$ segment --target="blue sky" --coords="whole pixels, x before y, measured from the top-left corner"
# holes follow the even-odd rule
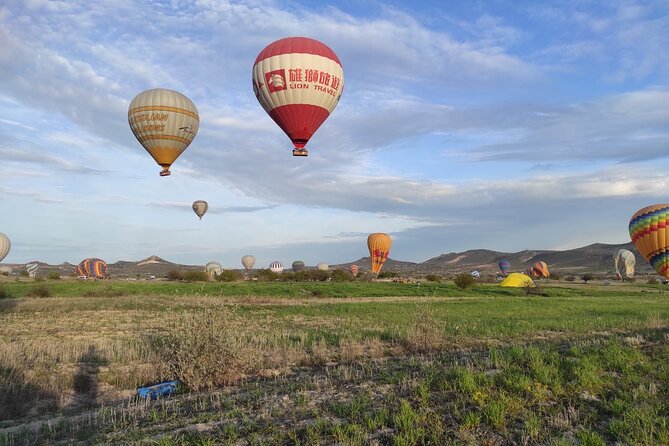
[[[444,253],[479,248],[507,251],[572,248],[596,242],[621,243],[628,241],[627,220],[640,207],[667,200],[669,152],[669,4],[665,1],[576,1],[572,2],[506,1],[431,2],[373,1],[312,2],[251,0],[230,2],[222,0],[137,2],[117,0],[80,1],[8,0],[0,8],[0,231],[13,241],[6,263],[79,261],[92,256],[108,260],[138,260],[154,254],[175,262],[202,264],[214,259],[229,267],[239,267],[242,254],[255,254],[261,267],[273,260],[338,263],[366,256],[366,234],[387,231],[394,239],[391,258],[420,262]],[[322,40],[337,53],[344,67],[345,90],[340,103],[309,143],[309,158],[292,158],[290,142],[261,108],[251,90],[251,67],[259,51],[272,41],[297,34]],[[174,89],[191,97],[201,114],[200,130],[194,141],[172,167],[172,177],[159,178],[158,167],[134,138],[127,124],[127,107],[136,93],[158,87]],[[209,201],[209,213],[200,222],[189,207],[197,198]]]

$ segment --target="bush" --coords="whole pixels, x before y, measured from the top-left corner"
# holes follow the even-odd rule
[[[441,282],[442,279],[441,276],[433,274],[430,274],[426,276],[425,279],[430,282]]]
[[[61,275],[57,272],[53,271],[47,274],[47,279],[52,280],[59,280],[61,279]]]
[[[166,278],[171,281],[178,281],[183,280],[183,276],[182,275],[179,271],[175,270],[172,270],[167,273]]]
[[[584,273],[580,278],[586,283],[589,281],[594,280],[594,275],[589,273]]]
[[[659,282],[656,277],[652,277],[648,279],[647,283],[653,285],[655,285],[659,283]]]
[[[353,280],[352,276],[347,272],[343,270],[339,269],[335,269],[332,273],[332,280],[335,282],[348,282]]]
[[[216,278],[217,281],[226,282],[233,282],[241,279],[242,276],[240,272],[236,270],[223,270]]]
[[[49,287],[45,285],[39,285],[33,287],[28,291],[26,295],[30,297],[39,297],[44,298],[53,296],[52,295],[52,293]]]
[[[382,279],[385,278],[393,278],[398,276],[399,274],[395,272],[387,271],[383,271],[378,274],[378,278]]]
[[[553,280],[560,280],[561,278],[561,273],[551,272],[549,278]]]
[[[473,286],[475,282],[475,279],[468,273],[462,273],[455,277],[454,281],[455,285],[459,287],[460,289],[464,289],[469,288]]]
[[[273,281],[279,277],[279,274],[275,273],[268,269],[259,269],[255,271],[256,278],[260,281]]]
[[[0,285],[0,299],[9,298],[11,298],[12,297],[9,291],[5,287]]]
[[[564,280],[569,282],[573,282],[575,281],[575,277],[573,276],[566,276],[564,279]]]
[[[190,282],[194,282],[209,281],[209,275],[204,271],[188,271],[181,273],[183,280]]]
[[[192,390],[210,389],[235,382],[245,374],[255,371],[260,353],[245,340],[246,335],[243,331],[243,323],[227,311],[215,311],[207,310],[184,313],[174,323],[169,325],[167,333],[159,339],[160,353],[171,376],[177,378],[187,387]]]
[[[27,271],[23,270],[19,272],[19,275],[23,277],[28,277],[29,275]]]

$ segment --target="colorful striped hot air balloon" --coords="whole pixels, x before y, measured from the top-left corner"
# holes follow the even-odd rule
[[[82,261],[76,268],[75,273],[78,276],[85,276],[91,278],[102,279],[107,278],[107,271],[108,267],[106,262],[100,259],[96,258],[87,258]]]
[[[38,262],[32,262],[25,265],[28,276],[32,278],[36,277],[38,271],[40,266]]]
[[[498,265],[503,275],[506,276],[510,273],[509,272],[511,265],[509,261],[507,260],[501,260]]]
[[[373,233],[368,236],[367,243],[370,255],[372,273],[377,274],[379,273],[388,257],[392,242],[392,241],[389,235],[384,233]]]
[[[289,37],[275,41],[263,49],[255,60],[252,72],[252,82],[255,95],[263,108],[287,135],[295,146],[293,156],[307,156],[308,152],[304,147],[315,132],[329,116],[339,101],[344,87],[343,69],[339,58],[328,46],[314,39],[303,37]]]
[[[243,266],[247,272],[252,270],[252,269],[255,264],[256,260],[254,256],[250,255],[246,255],[242,257],[241,262]]]
[[[359,270],[359,269],[358,265],[354,264],[352,265],[351,265],[349,269],[351,274],[353,277],[357,277]]]
[[[614,255],[614,265],[617,277],[621,280],[623,277],[620,270],[619,265],[623,265],[625,268],[625,274],[628,279],[634,277],[635,267],[636,260],[634,254],[630,251],[626,249],[619,249]]]
[[[658,204],[643,208],[636,212],[632,217],[629,223],[629,231],[631,239],[637,249],[650,263],[659,275],[669,279],[669,204]]]
[[[199,218],[201,220],[203,216],[204,216],[208,209],[208,204],[206,201],[202,200],[198,200],[194,202],[193,201],[192,208],[195,213]]]
[[[179,92],[166,89],[152,89],[143,92],[136,96],[130,104],[128,112],[128,119],[132,132],[145,149],[163,169],[160,173],[161,177],[171,175],[169,168],[180,155],[192,142],[199,128],[199,117],[197,109],[191,100]]]
[[[284,269],[284,265],[280,262],[278,261],[274,261],[270,263],[269,267],[270,271],[278,274],[282,273]]]
[[[527,271],[528,275],[535,277],[549,277],[550,275],[547,264],[542,261],[538,261]]]
[[[294,261],[292,264],[292,268],[294,272],[297,272],[304,271],[305,267],[305,263],[302,261]]]
[[[0,234],[0,261],[1,261],[6,257],[9,252],[11,248],[11,243],[9,239],[5,234],[1,233]]]

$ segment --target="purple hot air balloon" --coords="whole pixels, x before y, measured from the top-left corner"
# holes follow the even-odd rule
[[[509,274],[510,267],[511,265],[509,261],[507,260],[501,260],[499,263],[499,267],[503,275],[506,276]]]

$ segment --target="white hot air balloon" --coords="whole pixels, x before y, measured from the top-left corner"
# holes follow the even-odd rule
[[[33,278],[36,277],[38,271],[40,266],[39,263],[35,262],[31,262],[31,263],[26,264],[26,270],[29,276]]]
[[[326,271],[330,270],[329,269],[329,265],[326,263],[321,263],[317,264],[317,270]]]
[[[128,112],[128,121],[134,135],[146,150],[163,169],[160,173],[161,176],[167,176],[171,174],[169,169],[172,164],[190,144],[197,133],[199,126],[199,114],[193,102],[186,96],[176,91],[165,89],[152,89],[143,92],[136,96],[130,104]]]
[[[9,239],[5,234],[1,233],[0,234],[0,261],[1,261],[6,257],[9,252],[11,248],[11,243]]]
[[[624,249],[619,249],[614,255],[614,265],[617,276],[621,279],[623,278],[620,269],[621,265],[625,267],[625,274],[628,279],[634,277],[636,260],[634,255],[631,251]]]
[[[220,263],[215,261],[210,261],[212,262],[208,262],[205,266],[205,270],[209,275],[210,277],[214,278],[222,273],[223,269],[221,264]]]
[[[0,266],[0,274],[3,275],[11,275],[13,270],[11,267],[7,266]]]
[[[242,257],[241,262],[246,271],[251,271],[256,261],[255,257],[251,255],[246,255]]]
[[[280,262],[279,261],[275,261],[270,263],[269,267],[270,271],[271,271],[278,274],[282,273],[284,269],[284,265]]]

